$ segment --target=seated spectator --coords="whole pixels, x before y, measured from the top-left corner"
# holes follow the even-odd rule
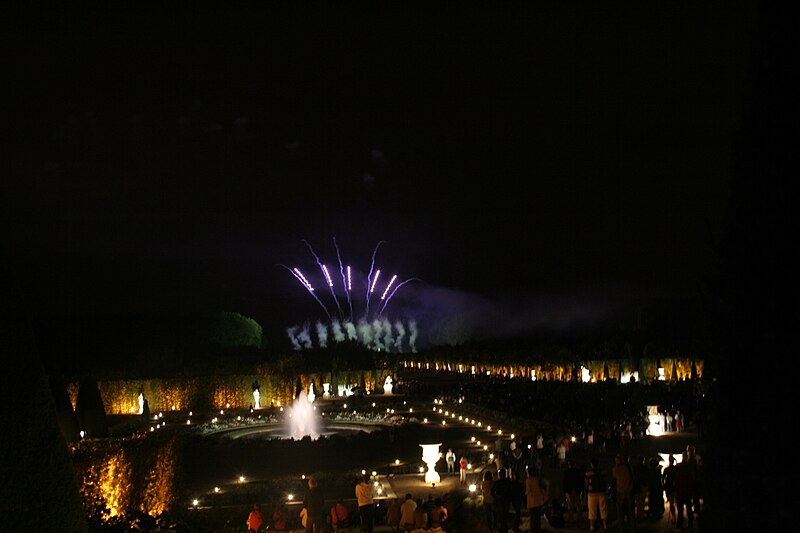
[[[441,528],[447,519],[448,517],[448,512],[446,507],[444,506],[441,498],[436,498],[434,507],[430,513],[430,524],[432,528]]]
[[[351,526],[350,519],[350,515],[349,511],[340,498],[331,509],[331,525],[334,531],[336,531],[340,528],[347,528]]]
[[[418,498],[416,501],[417,506],[414,512],[414,523],[415,529],[427,529],[428,527],[429,517],[426,511],[421,498]]]
[[[288,510],[284,504],[280,504],[273,513],[271,523],[272,521],[272,529],[278,531],[288,531],[289,527],[288,523],[289,521],[289,515]]]

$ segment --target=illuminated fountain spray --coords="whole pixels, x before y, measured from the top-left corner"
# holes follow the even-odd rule
[[[288,415],[289,419],[289,437],[295,440],[300,440],[308,435],[313,440],[319,439],[319,419],[305,391],[302,391],[293,402],[289,409]]]
[[[437,462],[441,456],[439,449],[442,443],[438,443],[434,444],[420,444],[423,450],[422,457],[423,460],[428,467],[428,469],[425,475],[425,483],[435,484],[440,482],[440,477],[435,468]]]

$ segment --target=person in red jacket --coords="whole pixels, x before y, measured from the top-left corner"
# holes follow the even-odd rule
[[[341,528],[346,528],[350,527],[349,511],[340,498],[337,502],[331,509],[331,525],[334,531],[337,531]]]
[[[262,531],[262,527],[264,523],[264,518],[258,504],[254,504],[252,509],[249,514],[246,524],[249,532],[257,532]]]

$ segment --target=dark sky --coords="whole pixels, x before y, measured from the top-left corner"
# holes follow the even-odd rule
[[[722,10],[679,4],[617,7],[560,2],[553,6],[509,2],[457,8],[372,4],[285,10],[234,3],[218,7],[106,8],[95,11],[21,15],[2,44],[9,59],[6,134],[10,165],[2,184],[3,245],[33,317],[78,317],[94,314],[165,313],[228,309],[256,319],[270,332],[325,317],[325,311],[281,264],[299,267],[322,281],[304,238],[327,264],[335,263],[334,236],[344,259],[365,275],[378,242],[376,268],[409,281],[386,309],[397,318],[416,320],[430,341],[524,333],[538,327],[574,328],[635,318],[634,310],[695,297],[715,270],[714,244],[725,231],[732,150],[741,126],[756,10],[747,4]],[[329,293],[319,290],[329,311],[336,310]]]

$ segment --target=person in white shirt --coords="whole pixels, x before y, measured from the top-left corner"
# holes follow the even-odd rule
[[[406,531],[414,530],[415,522],[415,512],[417,505],[410,493],[406,493],[405,500],[401,506],[401,516],[399,524],[400,528]]]
[[[447,465],[447,472],[451,474],[455,474],[455,468],[456,456],[452,449],[448,449],[445,457]]]

